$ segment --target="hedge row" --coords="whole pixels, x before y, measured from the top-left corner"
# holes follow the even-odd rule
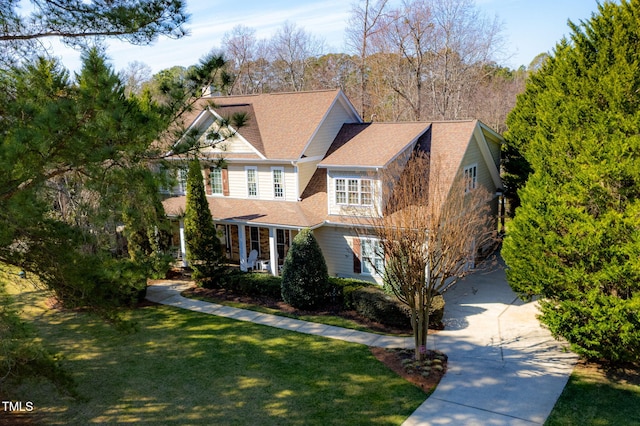
[[[264,296],[281,300],[281,278],[273,276],[269,274],[248,273],[237,270],[231,270],[226,273],[218,280],[210,285],[209,288],[222,288],[237,294],[257,297]]]
[[[332,283],[342,287],[343,306],[347,309],[353,309],[361,315],[369,319],[385,325],[402,328],[410,327],[410,312],[409,308],[394,296],[386,293],[381,288],[374,284],[357,280],[341,279],[335,279]],[[432,328],[441,326],[445,304],[444,299],[440,294],[434,297],[430,311],[429,324]]]
[[[401,328],[410,328],[409,309],[394,296],[387,294],[378,286],[372,283],[355,279],[329,277],[330,290],[327,295],[327,303],[336,303],[341,304],[345,310],[354,310],[366,318],[384,325]],[[281,278],[272,276],[268,274],[248,273],[236,271],[230,271],[215,283],[215,288],[223,288],[238,294],[253,296],[265,296],[282,300],[281,293]],[[430,326],[439,326],[444,312],[444,299],[440,296],[435,296],[430,314]]]

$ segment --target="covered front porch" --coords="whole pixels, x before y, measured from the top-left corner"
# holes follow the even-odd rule
[[[251,223],[216,222],[216,228],[224,253],[230,264],[238,265],[242,271],[265,271],[275,276],[279,275],[292,241],[299,231],[299,228],[286,227]],[[184,235],[184,222],[180,219],[174,228],[173,237],[177,258],[181,260],[183,267],[187,267],[186,252],[186,243]]]

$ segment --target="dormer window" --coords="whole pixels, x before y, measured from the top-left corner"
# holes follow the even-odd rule
[[[335,181],[335,196],[336,204],[340,205],[363,206],[368,206],[372,205],[373,199],[373,184],[371,179],[353,178],[337,178]]]

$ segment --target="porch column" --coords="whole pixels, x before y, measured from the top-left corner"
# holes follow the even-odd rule
[[[180,251],[182,262],[182,267],[188,267],[188,263],[186,257],[186,243],[184,227],[184,221],[180,219],[179,224],[179,231],[180,247]]]
[[[276,228],[272,227],[269,227],[269,242],[270,260],[269,264],[270,268],[270,271],[273,276],[278,276],[278,256],[276,240]]]
[[[248,270],[247,265],[246,237],[245,228],[244,224],[238,224],[238,239],[239,249],[240,265],[240,269],[245,272]]]

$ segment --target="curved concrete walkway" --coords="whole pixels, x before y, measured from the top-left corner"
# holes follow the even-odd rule
[[[537,305],[520,301],[507,284],[503,268],[487,273],[474,273],[446,293],[445,330],[429,336],[428,347],[445,352],[448,356],[448,370],[434,393],[404,422],[403,426],[424,425],[535,425],[544,423],[565,385],[577,359],[563,344],[554,340],[547,330],[542,329],[536,319]],[[308,322],[184,298],[179,293],[190,286],[182,283],[168,281],[148,287],[147,300],[199,312],[310,334],[378,347],[412,347],[412,338],[385,336]]]

